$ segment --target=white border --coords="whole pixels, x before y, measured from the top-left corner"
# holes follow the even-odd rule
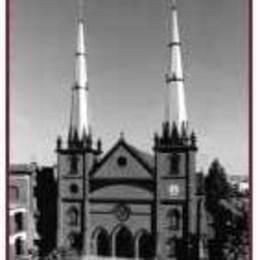
[[[0,99],[1,97],[0,106],[0,118],[1,122],[0,127],[0,181],[0,226],[0,259],[5,259],[6,245],[6,221],[5,214],[6,210],[5,205],[5,159],[6,161],[5,154],[5,107],[6,103],[5,96],[5,64],[6,58],[5,60],[6,55],[5,42],[5,28],[6,24],[5,7],[6,5],[5,0],[1,0],[0,3],[0,85],[1,83],[0,90]]]
[[[259,220],[260,218],[260,214],[258,198],[260,198],[260,188],[258,187],[260,182],[260,151],[259,147],[260,139],[259,132],[260,134],[260,103],[256,101],[260,94],[260,74],[257,68],[260,68],[260,34],[259,30],[260,20],[260,0],[253,0],[253,23],[254,27],[253,34],[253,63],[254,67],[253,72],[253,81],[254,89],[253,93],[254,115],[253,119],[254,125],[253,130],[254,134],[253,143],[253,158],[254,162],[253,173],[253,218]],[[5,228],[6,224],[5,215],[5,52],[5,10],[5,0],[1,0],[0,3],[0,85],[1,83],[0,92],[0,122],[1,120],[0,129],[0,200],[0,210],[1,214],[0,221],[0,259],[5,259]],[[260,241],[260,232],[256,232],[260,230],[260,221],[254,221],[253,241]],[[260,259],[260,247],[254,247],[253,254],[253,259]]]
[[[253,3],[253,111],[254,109],[253,118],[253,182],[253,220],[258,220],[253,222],[253,259],[260,259],[260,248],[257,244],[257,241],[260,241],[260,236],[259,232],[260,228],[260,221],[259,223],[260,215],[259,205],[260,191],[259,185],[260,181],[260,151],[259,147],[260,139],[260,105],[259,101],[260,91],[260,75],[259,71],[260,65],[260,35],[259,31],[260,17],[259,13],[260,11],[260,0],[254,0]]]

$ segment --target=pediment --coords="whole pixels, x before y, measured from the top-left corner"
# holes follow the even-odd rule
[[[140,154],[138,154],[138,150],[134,149],[123,141],[121,141],[114,146],[101,161],[99,165],[93,173],[92,177],[96,179],[100,178],[111,179],[115,178],[118,179],[152,179],[153,171],[151,166],[146,161],[141,158]]]

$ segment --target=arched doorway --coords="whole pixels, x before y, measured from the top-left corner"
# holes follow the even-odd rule
[[[147,231],[143,230],[139,232],[136,237],[136,253],[138,258],[141,259],[153,259],[154,255],[154,245],[152,236],[147,232]]]
[[[109,256],[111,255],[110,250],[110,241],[109,236],[106,230],[100,227],[96,229],[93,234],[92,239],[95,247],[94,254],[100,256]]]
[[[117,228],[114,233],[114,237],[113,241],[114,245],[114,252],[115,256],[120,257],[133,258],[134,256],[134,246],[133,237],[131,233],[127,227],[124,226],[120,226],[122,227]]]

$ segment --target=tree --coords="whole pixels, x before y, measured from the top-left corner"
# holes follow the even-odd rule
[[[224,169],[216,158],[212,163],[209,169],[208,174],[205,179],[205,183],[206,203],[206,207],[209,212],[213,215],[215,215],[219,209],[217,205],[221,199],[228,199],[231,191],[231,187],[227,180],[226,174]]]
[[[227,180],[226,174],[224,169],[221,165],[218,160],[214,160],[209,169],[208,174],[205,179],[206,208],[211,215],[213,219],[214,239],[211,240],[211,246],[209,252],[211,260],[232,260],[243,259],[245,256],[248,243],[248,222],[247,210],[244,208],[238,207],[238,205],[245,205],[242,196],[234,197],[234,190]]]
[[[227,236],[229,225],[227,225],[228,219],[228,212],[220,206],[219,202],[224,199],[227,199],[229,195],[229,184],[228,184],[225,171],[217,159],[215,159],[210,166],[207,176],[205,178],[205,186],[206,204],[206,208],[213,218],[213,222],[212,226],[214,231],[214,239],[210,240],[210,245],[209,252],[211,260],[222,260],[226,259],[225,254],[225,247],[228,240]]]

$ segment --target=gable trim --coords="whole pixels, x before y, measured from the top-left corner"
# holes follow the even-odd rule
[[[101,168],[110,157],[118,148],[118,147],[122,145],[142,166],[153,178],[154,174],[154,170],[139,156],[135,153],[125,141],[124,139],[120,138],[119,140],[101,160],[90,172],[90,176],[93,177],[94,177],[95,173]]]

